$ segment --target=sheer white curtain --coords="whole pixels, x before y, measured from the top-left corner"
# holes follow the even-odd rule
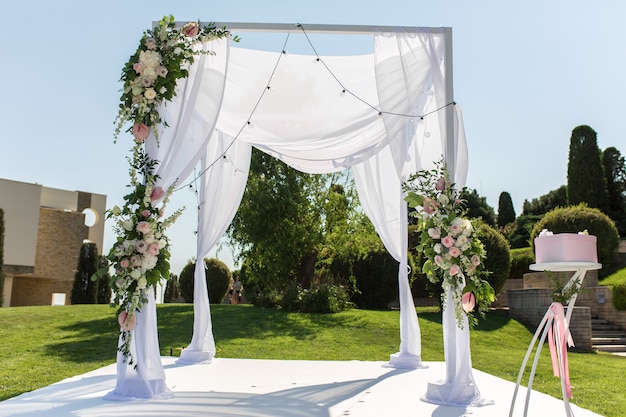
[[[189,69],[189,77],[176,84],[177,94],[173,101],[162,105],[160,111],[162,118],[170,125],[165,129],[160,129],[158,142],[153,132],[146,142],[146,152],[151,159],[159,161],[156,172],[159,177],[157,185],[166,189],[175,184],[179,178],[186,178],[197,164],[204,152],[218,116],[223,96],[227,64],[230,47],[228,41],[221,39],[198,46],[207,51],[215,51],[216,55],[204,54],[200,55]],[[105,399],[126,400],[149,398],[166,398],[172,395],[165,383],[165,376],[160,358],[156,318],[156,306],[153,294],[149,294],[148,303],[137,315],[137,326],[131,331],[132,339],[131,351],[136,359],[136,368],[124,363],[122,354],[117,355],[117,378],[116,387]],[[202,313],[203,320],[207,321],[210,330],[210,315]]]
[[[192,341],[181,353],[178,363],[191,363],[210,362],[215,355],[216,350],[212,330],[212,326],[203,259],[221,238],[235,215],[243,195],[250,165],[251,151],[250,145],[227,136],[217,131],[210,142],[202,161],[202,172],[200,194],[200,202],[198,210],[198,234],[196,264],[194,274],[194,324]]]

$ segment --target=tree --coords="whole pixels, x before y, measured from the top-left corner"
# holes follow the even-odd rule
[[[491,226],[495,226],[496,225],[494,209],[490,206],[488,204],[485,197],[481,197],[475,189],[471,189],[465,188],[461,193],[461,199],[465,200],[465,206],[468,211],[467,216],[470,218],[481,218],[486,223]]]
[[[112,294],[110,285],[111,277],[108,271],[109,264],[107,258],[104,256],[99,256],[99,269],[107,272],[99,275],[97,281],[97,304],[107,304],[111,303]]]
[[[607,214],[615,223],[621,236],[626,236],[626,168],[625,159],[615,147],[610,147],[605,149],[602,155],[602,161],[607,184],[608,202]]]
[[[571,136],[569,150],[567,196],[569,205],[577,205],[581,203],[585,203],[590,207],[597,208],[604,212],[608,209],[608,200],[606,180],[602,163],[601,152],[597,144],[597,134],[590,126],[582,125],[573,129]]]
[[[567,196],[567,187],[564,185],[538,198],[532,199],[532,201],[524,200],[523,207],[522,215],[542,215],[558,207],[564,207],[568,205]]]
[[[93,281],[91,278],[98,270],[99,258],[96,244],[92,242],[86,242],[81,245],[74,281],[70,296],[71,304],[96,304],[98,292],[97,287],[97,281]]]
[[[241,204],[227,232],[230,246],[235,250],[238,261],[244,259],[246,270],[242,277],[243,284],[250,301],[254,303],[254,296],[261,292],[281,291],[286,288],[294,281],[307,285],[303,272],[306,265],[314,265],[318,248],[322,240],[322,226],[321,205],[318,199],[325,195],[324,188],[327,176],[306,174],[289,167],[284,163],[254,148],[252,155],[249,177]]]
[[[505,226],[515,221],[516,216],[514,208],[511,197],[509,193],[505,191],[500,194],[499,199],[498,208],[497,225],[501,227]]]
[[[227,265],[223,262],[215,258],[204,258],[204,268],[209,300],[210,304],[220,304],[225,296],[229,286],[232,275]],[[179,282],[180,292],[184,299],[188,303],[193,302],[194,296],[194,286],[195,262],[189,261],[180,273]]]

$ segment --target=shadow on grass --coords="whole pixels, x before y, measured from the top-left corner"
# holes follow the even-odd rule
[[[58,327],[60,331],[72,334],[62,338],[57,342],[45,344],[44,349],[47,355],[59,357],[64,361],[80,364],[82,363],[99,362],[110,360],[111,362],[115,361],[119,327],[113,315],[110,319],[106,318],[77,322],[71,325]]]
[[[478,316],[478,324],[474,327],[473,331],[494,331],[504,327],[509,323],[511,319],[508,315],[508,312],[504,310],[492,310],[485,314],[485,318]],[[423,312],[418,314],[421,320],[425,320],[435,324],[442,325],[442,316],[441,312]]]

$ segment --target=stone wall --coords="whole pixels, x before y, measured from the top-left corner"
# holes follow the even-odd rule
[[[596,316],[609,321],[614,324],[618,325],[622,330],[626,329],[626,311],[620,311],[615,308],[612,303],[612,293],[609,287],[598,286],[597,287],[585,288],[578,296],[576,305],[589,307],[591,311],[591,316]]]
[[[526,288],[524,289],[513,289],[508,292],[509,306],[509,315],[513,318],[522,322],[536,330],[552,302],[551,291],[549,288]],[[591,339],[592,335],[591,322],[591,311],[589,307],[579,306],[578,304],[574,308],[570,321],[570,331],[577,350],[591,350],[592,346]]]
[[[79,255],[83,241],[88,237],[89,229],[84,222],[84,215],[79,212],[70,212],[42,207],[40,210],[34,271],[30,275],[14,275],[10,305],[15,306],[38,305],[51,305],[53,293],[65,293],[66,304],[69,304],[70,296]]]

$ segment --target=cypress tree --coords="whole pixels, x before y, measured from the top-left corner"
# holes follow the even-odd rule
[[[515,221],[516,216],[514,208],[511,197],[509,193],[505,191],[500,194],[499,199],[498,209],[497,224],[499,226],[505,226]]]
[[[590,126],[582,125],[573,129],[571,136],[569,153],[567,195],[569,205],[577,205],[581,203],[586,203],[589,207],[596,208],[606,212],[608,205],[608,197],[607,193],[606,180],[602,163],[601,152],[597,144],[597,134]]]
[[[97,272],[99,260],[96,244],[91,242],[87,242],[82,244],[78,261],[74,282],[70,296],[71,304],[96,304],[97,300],[97,281],[91,281],[92,275]]]
[[[107,304],[111,303],[112,294],[111,289],[110,282],[111,278],[110,274],[107,272],[98,277],[97,282],[97,304]],[[109,265],[107,258],[104,256],[99,256],[99,270],[107,270]]]
[[[626,236],[626,166],[625,159],[615,147],[610,147],[605,149],[602,155],[602,160],[607,184],[608,202],[608,209],[607,214],[615,223],[621,236]]]

